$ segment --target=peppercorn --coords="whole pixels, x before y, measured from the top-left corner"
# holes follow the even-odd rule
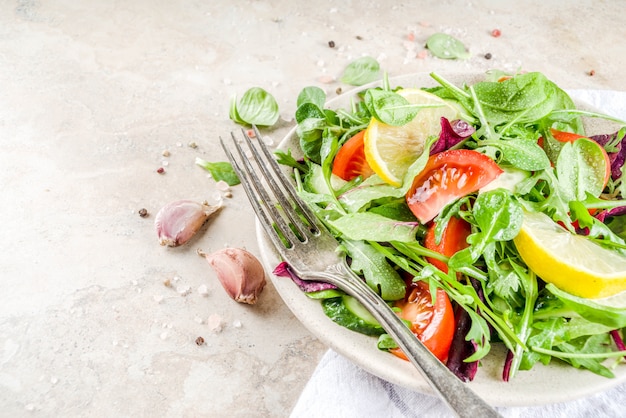
[[[139,216],[143,218],[148,216],[148,212],[146,208],[141,208],[138,212]]]
[[[335,42],[332,40],[328,42],[328,44],[330,48],[334,48],[335,46]]]
[[[484,56],[484,58],[488,60],[492,58],[492,54],[490,53],[486,53]]]

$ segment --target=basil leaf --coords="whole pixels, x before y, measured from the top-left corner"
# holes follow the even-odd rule
[[[374,58],[368,57],[362,57],[352,62],[346,67],[342,76],[340,79],[343,83],[349,84],[355,86],[360,86],[376,80],[379,78],[380,69],[380,65]]]
[[[211,176],[217,181],[224,181],[230,186],[239,185],[240,181],[231,164],[227,162],[209,162],[197,157],[195,163],[199,166],[210,172]]]
[[[395,126],[402,126],[414,119],[419,110],[415,105],[411,105],[405,98],[398,94],[393,92],[376,89],[370,89],[365,93],[364,100],[366,105],[373,116],[380,121],[388,125]]]
[[[457,39],[449,35],[442,33],[436,33],[429,37],[426,42],[426,47],[430,50],[432,54],[439,58],[446,59],[465,59],[470,57],[470,55],[463,43]]]
[[[231,110],[229,115],[231,119],[237,123],[264,126],[271,126],[275,124],[279,117],[279,110],[278,105],[273,96],[263,89],[258,87],[254,87],[247,90],[237,103],[235,96],[231,101]]]
[[[550,167],[550,161],[544,151],[536,142],[524,139],[510,139],[506,140],[487,140],[479,142],[481,146],[493,146],[501,151],[505,160],[509,161],[512,165],[520,169],[528,171],[535,171],[545,169]]]
[[[606,164],[604,156],[599,146],[591,140],[585,138],[581,138],[573,142],[564,144],[557,159],[556,166],[556,172],[560,187],[565,196],[569,200],[577,200],[582,201],[586,199],[588,193],[595,197],[599,196],[602,192],[604,187],[604,180]]]
[[[326,98],[326,93],[320,88],[316,86],[310,86],[304,88],[298,95],[296,104],[299,107],[305,103],[311,103],[317,106],[318,108],[323,109],[325,104]]]
[[[296,108],[295,117],[297,123],[301,123],[305,120],[311,118],[322,119],[326,119],[326,115],[324,111],[320,107],[313,103],[309,102],[305,102]]]

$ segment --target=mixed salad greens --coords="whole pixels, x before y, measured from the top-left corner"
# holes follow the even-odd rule
[[[567,93],[539,72],[509,75],[494,71],[486,74],[484,81],[459,86],[433,72],[436,86],[422,89],[458,109],[459,118],[451,121],[442,116],[440,134],[426,138],[422,153],[408,167],[399,186],[390,184],[377,174],[363,149],[372,123],[403,127],[428,107],[410,103],[402,93],[402,86],[392,88],[385,76],[380,86],[361,90],[348,109],[325,109],[326,95],[319,87],[307,87],[299,94],[295,116],[300,149],[277,151],[279,162],[292,168],[298,192],[340,242],[354,270],[397,311],[426,346],[463,380],[473,380],[480,360],[490,352],[492,344],[504,344],[509,352],[503,367],[503,380],[510,380],[518,370],[528,370],[538,362],[547,364],[554,359],[612,378],[611,368],[623,360],[626,353],[622,339],[626,321],[626,308],[613,307],[595,299],[578,296],[542,280],[521,257],[515,242],[527,213],[543,213],[570,231],[626,257],[626,217],[623,211],[626,182],[622,181],[626,151],[626,122],[601,114],[578,109]],[[319,299],[326,314],[334,321],[354,331],[378,337],[378,347],[402,357],[401,351],[370,314],[349,296],[326,285],[299,281],[284,263],[276,268],[276,275],[290,275],[311,298]],[[586,138],[584,118],[602,118],[617,128]]]

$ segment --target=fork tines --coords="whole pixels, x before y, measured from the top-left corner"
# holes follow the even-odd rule
[[[245,130],[241,129],[242,139],[238,138],[235,132],[231,132],[232,143],[237,151],[237,158],[220,136],[220,143],[239,178],[251,204],[260,222],[275,246],[291,248],[297,241],[306,242],[308,234],[317,233],[315,216],[306,205],[297,195],[294,188],[281,169],[273,155],[269,150],[257,128],[253,125],[254,139]]]

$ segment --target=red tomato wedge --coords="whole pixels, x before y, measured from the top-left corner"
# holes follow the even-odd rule
[[[589,138],[578,134],[564,131],[561,131],[551,128],[550,131],[552,135],[557,141],[562,142],[573,142],[580,138],[584,138],[589,139]],[[611,176],[611,163],[608,154],[603,146],[592,140],[591,140],[602,152],[604,156],[606,169],[604,179],[604,187],[606,187]]]
[[[424,345],[442,362],[446,361],[454,333],[455,323],[453,309],[447,294],[441,289],[437,289],[435,304],[432,303],[432,299],[428,284],[422,281],[410,283],[407,289],[407,295],[405,299],[395,302],[395,306],[401,310],[398,314],[401,318],[411,323],[410,329]],[[400,348],[394,348],[389,351],[398,357],[408,360]]]
[[[471,225],[463,219],[455,217],[451,217],[443,232],[439,243],[436,242],[435,232],[436,224],[431,224],[427,231],[424,241],[424,247],[437,252],[448,257],[450,257],[459,251],[469,246],[467,242],[467,238],[471,233]],[[447,274],[448,268],[447,264],[440,260],[427,257],[427,261]]]
[[[358,176],[362,176],[364,179],[370,176],[374,173],[367,162],[365,157],[364,148],[364,135],[365,131],[360,131],[343,144],[337,153],[333,162],[332,173],[347,181],[354,179]]]
[[[420,222],[426,223],[433,219],[448,204],[459,198],[474,192],[485,186],[500,175],[503,171],[492,159],[485,155],[473,150],[461,149],[457,150],[448,150],[431,156],[422,172],[416,176],[406,196],[406,201],[410,209]]]
[[[572,142],[580,138],[584,138],[586,137],[575,133],[563,131],[560,131],[550,127],[550,131],[552,135],[557,141],[562,142]]]

